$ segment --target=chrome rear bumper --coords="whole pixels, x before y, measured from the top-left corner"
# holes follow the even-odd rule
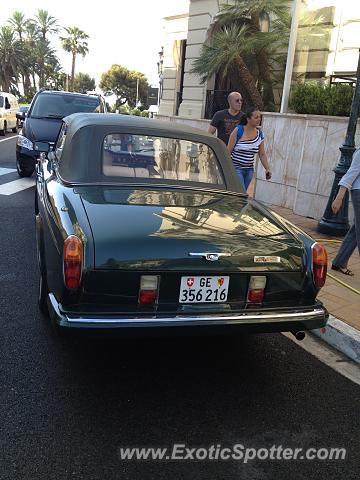
[[[54,296],[50,293],[49,298],[50,315],[57,326],[61,328],[78,329],[86,328],[91,329],[169,329],[188,327],[211,327],[241,327],[248,331],[280,331],[307,330],[324,326],[328,318],[328,312],[320,303],[313,307],[300,308],[289,310],[279,310],[256,312],[250,310],[239,313],[221,313],[209,315],[178,315],[174,316],[158,315],[145,316],[83,315],[76,316],[62,312]]]

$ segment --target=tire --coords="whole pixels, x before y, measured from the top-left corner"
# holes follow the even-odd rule
[[[17,159],[16,161],[16,167],[18,175],[23,178],[24,177],[29,177],[33,174],[34,170],[26,169],[22,168],[19,163]]]
[[[1,136],[5,136],[6,134],[7,129],[7,125],[6,120],[3,125],[3,129],[0,129],[0,134]]]
[[[14,133],[18,133],[18,127],[16,124],[16,126],[12,128],[12,132]]]

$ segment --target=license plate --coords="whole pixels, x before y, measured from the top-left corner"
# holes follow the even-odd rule
[[[181,282],[179,299],[179,303],[202,303],[223,302],[227,301],[229,282],[229,276],[212,276],[208,277],[196,276],[181,276]]]

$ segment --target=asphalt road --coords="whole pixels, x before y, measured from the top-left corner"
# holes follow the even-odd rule
[[[105,340],[57,339],[46,319],[40,316],[36,302],[38,277],[36,264],[33,209],[34,187],[9,195],[0,195],[1,230],[0,313],[0,480],[115,479],[238,479],[261,480],[275,479],[334,480],[359,478],[360,387],[329,368],[281,334],[219,339],[214,338],[111,341]],[[341,461],[277,460],[254,460],[247,463],[237,460],[121,461],[119,455],[119,447],[170,447],[174,444],[185,444],[187,448],[216,446],[229,447],[239,443],[248,448],[280,446],[305,449],[339,447],[347,449],[346,459]],[[0,141],[0,167],[14,168],[14,140]],[[0,184],[16,180],[16,172],[0,176]]]

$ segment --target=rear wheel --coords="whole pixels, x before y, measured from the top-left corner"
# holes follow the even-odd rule
[[[22,167],[19,163],[18,158],[16,161],[16,166],[18,174],[21,177],[29,177],[33,174],[34,170],[32,169],[26,169]]]
[[[7,129],[7,125],[6,121],[4,121],[3,128],[4,129],[0,129],[0,134],[1,136],[5,136]]]

